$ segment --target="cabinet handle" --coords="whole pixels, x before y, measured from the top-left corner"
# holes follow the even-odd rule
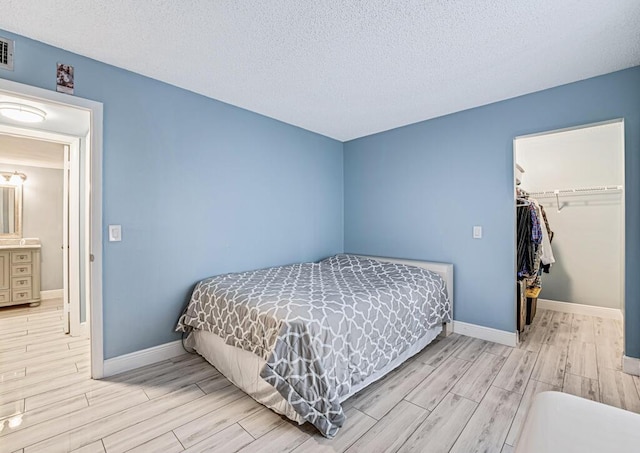
[[[20,297],[23,297],[27,294],[24,292],[20,293],[19,294]]]
[[[19,284],[26,284],[27,281],[25,280],[21,280],[20,279]]]

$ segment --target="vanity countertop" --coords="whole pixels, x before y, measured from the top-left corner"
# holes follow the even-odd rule
[[[41,241],[37,238],[25,238],[21,239],[0,239],[0,250],[11,249],[26,249],[41,248]]]

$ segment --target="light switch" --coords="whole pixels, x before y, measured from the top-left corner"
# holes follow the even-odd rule
[[[478,239],[482,238],[482,226],[474,226],[473,229],[473,237],[474,239]]]
[[[122,240],[121,231],[121,225],[109,225],[109,241],[112,242],[118,242]]]

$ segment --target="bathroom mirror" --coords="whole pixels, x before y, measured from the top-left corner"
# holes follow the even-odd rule
[[[22,238],[22,185],[4,185],[0,184],[0,238]]]

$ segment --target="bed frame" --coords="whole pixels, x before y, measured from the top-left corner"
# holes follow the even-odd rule
[[[414,260],[384,257],[361,255],[356,255],[364,258],[375,259],[381,261],[409,265],[423,268],[436,273],[442,277],[446,284],[451,306],[452,318],[453,319],[454,296],[453,273],[453,264],[445,263]],[[443,336],[449,336],[453,331],[453,322],[443,323]]]

